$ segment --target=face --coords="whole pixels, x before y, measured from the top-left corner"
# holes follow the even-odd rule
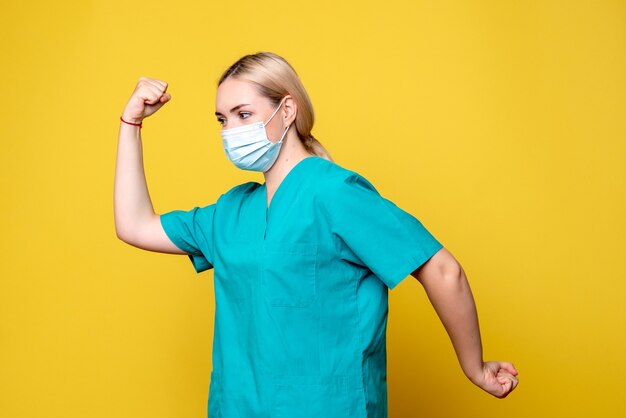
[[[267,98],[259,94],[255,85],[247,81],[229,77],[218,87],[216,97],[216,118],[222,129],[230,129],[258,122],[266,122],[277,108]],[[282,106],[266,126],[267,135],[271,142],[278,141],[284,130],[295,117],[293,99],[288,95],[283,100]]]

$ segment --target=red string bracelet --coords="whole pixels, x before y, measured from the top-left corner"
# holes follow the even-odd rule
[[[120,115],[120,120],[125,123],[130,125],[142,127],[142,123],[141,122],[137,124],[135,123],[128,122],[124,120],[123,119]]]

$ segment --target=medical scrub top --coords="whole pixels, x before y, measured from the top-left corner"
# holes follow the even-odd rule
[[[298,162],[281,182],[268,207],[265,183],[249,182],[238,185],[221,195],[215,203],[185,211],[177,210],[162,214],[160,218],[165,232],[175,245],[187,252],[196,273],[214,268],[215,317],[211,375],[208,402],[208,417],[213,418],[265,417],[280,418],[387,418],[386,347],[386,329],[388,313],[388,292],[443,247],[417,219],[380,195],[371,183],[361,175],[318,156],[310,156]]]

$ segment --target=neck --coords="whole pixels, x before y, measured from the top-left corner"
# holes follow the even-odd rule
[[[294,131],[290,130],[285,137],[278,156],[275,162],[269,170],[263,173],[265,179],[266,189],[268,197],[268,203],[275,191],[291,169],[303,159],[312,156],[304,147]]]

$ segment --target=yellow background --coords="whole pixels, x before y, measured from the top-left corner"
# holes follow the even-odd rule
[[[222,71],[243,54],[266,50],[282,55],[296,68],[314,103],[317,119],[313,131],[340,165],[364,174],[383,195],[418,218],[461,262],[470,280],[479,311],[485,358],[511,361],[519,368],[520,386],[502,401],[473,386],[462,374],[447,335],[418,282],[409,277],[389,294],[388,363],[389,417],[624,417],[625,281],[626,41],[626,3],[622,1],[249,1],[36,1],[3,3],[0,25],[1,81],[0,228],[0,416],[5,417],[147,417],[205,417],[210,369],[214,302],[211,271],[197,275],[186,257],[139,250],[117,239],[113,219],[113,185],[119,117],[140,75],[168,81],[173,100],[143,123],[144,165],[152,201],[157,213],[211,203],[232,186],[250,180],[262,182],[262,174],[239,171],[225,158],[214,113],[215,84]]]

